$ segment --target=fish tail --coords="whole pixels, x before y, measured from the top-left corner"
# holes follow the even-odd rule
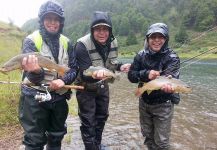
[[[149,96],[152,92],[152,90],[148,90],[147,93]]]
[[[63,66],[61,66],[58,70],[58,72],[60,76],[64,76],[65,73],[70,70],[70,68]]]

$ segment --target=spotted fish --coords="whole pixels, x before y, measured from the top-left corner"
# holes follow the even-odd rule
[[[38,63],[40,67],[47,68],[49,70],[54,70],[61,76],[62,76],[71,68],[65,67],[67,66],[62,66],[55,63],[48,58],[45,57],[38,53],[27,53],[23,54],[20,54],[16,56],[15,56],[3,64],[0,68],[0,72],[6,74],[8,72],[18,69],[22,69],[22,61],[24,57],[28,57],[30,55],[35,55],[38,59]]]
[[[192,91],[192,89],[185,83],[179,79],[177,79],[170,77],[161,76],[157,77],[157,78],[146,83],[144,83],[144,85],[136,90],[136,94],[135,95],[139,97],[140,96],[146,91],[148,95],[152,92],[152,91],[161,89],[163,85],[168,84],[170,84],[174,90],[175,93],[191,93]]]

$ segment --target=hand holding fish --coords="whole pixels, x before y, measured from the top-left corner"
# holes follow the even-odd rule
[[[175,90],[172,86],[172,84],[171,84],[167,83],[169,84],[164,84],[161,88],[161,90],[165,92],[166,93],[174,93],[175,91]]]
[[[96,79],[104,80],[109,77],[107,76],[106,75],[106,70],[102,69],[100,70],[94,71],[92,75],[93,78]]]
[[[65,84],[61,79],[57,79],[52,81],[49,83],[49,88],[53,90],[57,90],[65,86]]]
[[[33,72],[36,73],[40,72],[41,68],[38,63],[38,58],[34,55],[30,55],[28,56],[23,58],[22,63],[22,67],[25,71],[29,72]]]
[[[156,79],[159,75],[160,77],[160,72],[159,71],[151,70],[150,71],[148,77],[150,80]]]
[[[132,64],[129,63],[121,65],[120,70],[121,71],[127,73],[128,73],[131,66],[131,65]]]

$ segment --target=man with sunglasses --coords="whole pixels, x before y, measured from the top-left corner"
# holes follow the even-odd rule
[[[180,59],[173,50],[168,47],[169,33],[167,25],[163,23],[155,23],[150,26],[145,36],[146,37],[145,42],[144,50],[141,50],[135,57],[132,65],[128,74],[128,79],[133,83],[139,83],[139,87],[143,86],[144,82],[147,82],[155,79],[159,76],[171,76],[174,78],[179,78]],[[159,90],[153,91],[149,94],[146,92],[143,93],[139,99],[139,105],[140,121],[141,129],[142,133],[145,138],[144,144],[146,144],[149,150],[168,150],[170,146],[169,144],[169,140],[171,128],[171,123],[173,115],[174,108],[174,104],[178,104],[180,100],[179,95],[173,92],[175,91],[170,84],[166,84]]]

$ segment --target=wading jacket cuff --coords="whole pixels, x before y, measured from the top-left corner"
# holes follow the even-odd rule
[[[139,73],[139,77],[141,81],[141,79],[144,80],[148,80],[148,75],[150,71],[145,70],[141,70]]]
[[[117,66],[117,71],[120,71],[120,69],[123,64],[124,63],[118,63]]]
[[[30,82],[35,83],[37,83],[43,80],[44,76],[44,70],[45,69],[41,68],[40,72],[36,73],[32,72],[27,72],[27,78],[28,78]]]

